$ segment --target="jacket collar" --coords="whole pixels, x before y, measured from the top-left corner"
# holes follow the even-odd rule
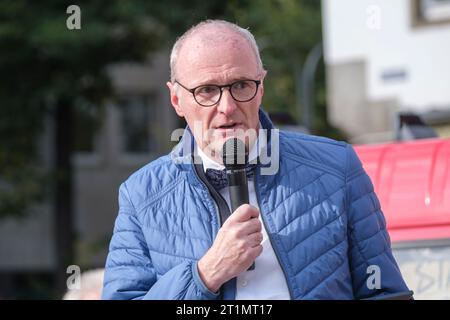
[[[192,156],[195,154],[195,140],[191,130],[187,125],[183,133],[182,137],[180,141],[174,148],[170,154],[170,156],[175,165],[179,167],[180,169],[185,170],[189,168],[193,158]],[[273,124],[267,114],[263,110],[262,108],[259,108],[259,118],[262,128],[262,129],[266,130],[267,136],[267,142],[268,154],[270,154],[271,140],[271,132],[274,128]]]

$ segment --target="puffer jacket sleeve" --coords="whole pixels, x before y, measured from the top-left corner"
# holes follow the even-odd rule
[[[390,239],[386,227],[385,219],[371,181],[369,177],[364,170],[360,161],[353,148],[347,144],[346,196],[348,219],[349,257],[353,286],[354,297],[360,299],[397,292],[408,291],[398,266],[392,254]]]
[[[122,300],[137,299],[184,299],[195,300],[216,299],[218,295],[211,292],[206,288],[198,274],[197,261],[186,261],[174,267],[158,279],[150,257],[148,248],[133,206],[125,182],[119,189],[119,213],[117,217],[106,263],[102,299],[118,299]]]

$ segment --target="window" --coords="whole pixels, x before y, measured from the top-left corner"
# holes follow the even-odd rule
[[[147,153],[157,151],[157,142],[155,137],[154,126],[152,129],[152,125],[157,119],[158,114],[155,114],[152,103],[154,100],[153,96],[147,95],[128,95],[119,99],[120,124],[121,130],[120,136],[121,144],[121,151],[125,153]]]
[[[413,24],[417,26],[424,25],[436,24],[441,23],[450,23],[450,0],[413,0]]]

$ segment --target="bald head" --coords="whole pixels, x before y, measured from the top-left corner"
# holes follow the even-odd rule
[[[190,29],[175,43],[171,56],[171,81],[167,82],[171,104],[179,116],[184,118],[191,129],[197,144],[207,155],[220,163],[220,156],[223,144],[227,138],[236,137],[244,140],[249,148],[255,143],[256,134],[249,134],[254,138],[242,137],[242,133],[255,132],[259,126],[259,109],[264,93],[264,79],[267,73],[263,68],[256,43],[250,32],[226,21],[205,21]],[[197,101],[209,100],[218,98],[214,105],[205,106]],[[208,96],[217,94],[214,86],[219,86],[220,90],[219,96]]]
[[[253,36],[249,31],[229,22],[221,20],[207,20],[194,26],[190,29],[177,40],[173,47],[170,58],[171,78],[172,82],[178,77],[178,64],[181,60],[190,61],[189,56],[195,55],[197,52],[206,48],[212,48],[226,45],[233,49],[240,50],[244,46],[248,46],[253,53],[256,66],[261,72],[263,69],[262,62],[259,53],[259,49]],[[179,58],[183,55],[183,59]]]

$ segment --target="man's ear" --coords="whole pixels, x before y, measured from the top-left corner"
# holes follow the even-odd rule
[[[261,84],[260,86],[261,90],[261,94],[264,95],[264,80],[267,74],[267,70],[263,70],[262,73],[261,80]]]
[[[178,116],[183,117],[184,117],[184,113],[180,105],[179,104],[179,98],[177,94],[177,91],[174,84],[169,81],[165,84],[168,86],[171,104],[175,110]]]

